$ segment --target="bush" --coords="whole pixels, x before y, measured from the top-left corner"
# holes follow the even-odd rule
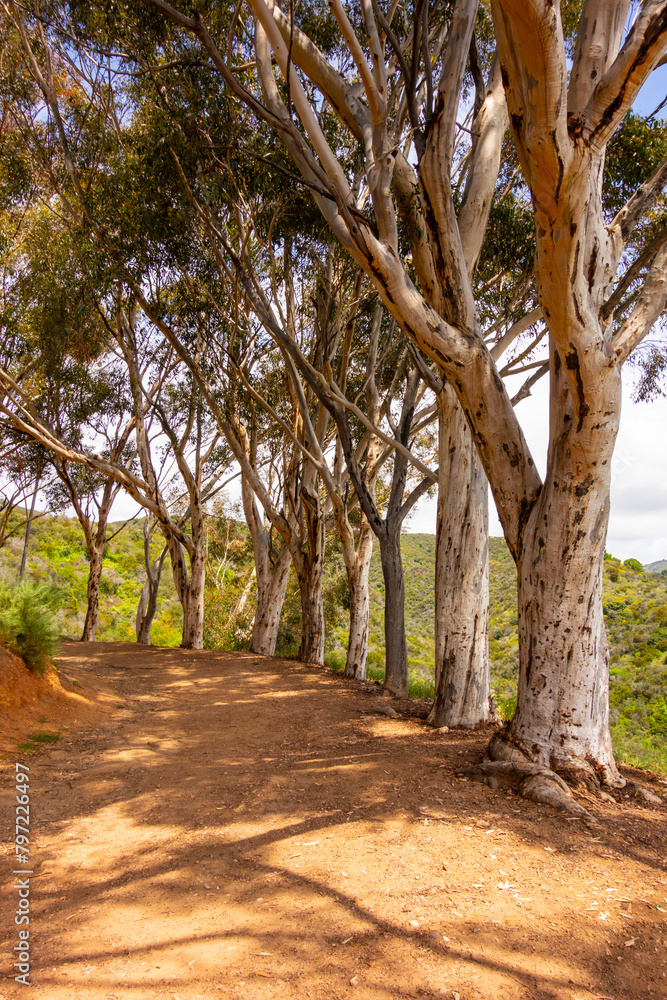
[[[13,586],[0,585],[0,644],[22,658],[28,670],[42,674],[49,660],[57,650],[61,628],[56,612],[60,604],[60,594],[56,587],[48,584],[36,584],[23,581]]]

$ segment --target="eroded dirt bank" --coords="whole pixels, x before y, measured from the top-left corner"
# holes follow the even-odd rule
[[[31,988],[13,983],[10,953],[15,943],[12,841],[7,837],[14,811],[14,755],[5,755],[1,777],[4,879],[0,997],[214,1000],[226,996],[266,1000],[357,997],[364,1000],[437,996],[463,1000],[570,1000],[667,998],[667,810],[587,802],[603,822],[594,831],[553,811],[454,776],[458,767],[479,761],[488,734],[434,733],[417,718],[364,714],[385,701],[316,668],[249,655],[138,648],[130,644],[69,644],[58,659],[66,682],[92,699],[101,691],[106,711],[72,720],[56,747],[18,756],[31,768]]]

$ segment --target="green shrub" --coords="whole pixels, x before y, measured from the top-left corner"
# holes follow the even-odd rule
[[[339,649],[326,652],[324,658],[325,665],[334,672],[343,672],[346,664],[346,651]]]
[[[517,697],[516,694],[505,697],[500,696],[496,698],[496,706],[498,713],[503,721],[511,721],[516,711],[517,703]]]
[[[0,644],[22,658],[28,669],[34,672],[43,673],[49,659],[57,650],[61,626],[56,613],[60,603],[60,594],[54,586],[47,584],[36,584],[23,581],[13,586],[0,585]]]

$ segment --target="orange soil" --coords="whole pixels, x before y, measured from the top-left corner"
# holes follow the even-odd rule
[[[31,989],[14,983],[11,952],[19,937],[15,925],[14,848],[6,833],[1,846],[5,867],[0,998],[213,1000],[224,996],[254,1000],[444,997],[461,1000],[667,1000],[667,862],[665,856],[666,810],[584,800],[601,822],[595,831],[552,810],[456,777],[456,769],[480,760],[489,732],[436,734],[424,724],[418,703],[399,703],[400,718],[384,718],[369,711],[385,702],[371,685],[349,683],[311,666],[250,655],[140,648],[130,644],[65,644],[59,660],[67,689],[46,701],[29,700],[29,720],[12,708],[14,730],[5,729],[6,740],[46,715],[45,730],[69,726],[59,744],[17,757],[31,767]],[[5,754],[0,777],[2,815],[13,825],[15,756]]]

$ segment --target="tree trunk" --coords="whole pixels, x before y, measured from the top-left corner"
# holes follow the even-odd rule
[[[187,588],[185,590],[183,604],[182,648],[191,649],[203,649],[205,563],[203,545],[197,548],[190,562],[190,575]]]
[[[107,541],[107,524],[112,505],[120,487],[109,478],[105,484],[99,506],[97,523],[93,532],[93,525],[72,488],[71,494],[77,515],[83,528],[90,560],[89,576],[87,587],[87,611],[81,641],[95,642],[99,615],[99,601],[101,577],[103,569],[103,562]]]
[[[488,490],[487,481],[475,450],[468,424],[452,389],[446,383],[438,398],[439,424],[439,487],[436,538],[435,606],[435,700],[428,720],[433,726],[473,727],[490,719],[490,677],[488,651]]]
[[[270,565],[267,554],[266,565],[256,569],[257,587],[257,605],[253,627],[250,650],[259,655],[274,656],[278,631],[291,561],[289,549],[285,545],[279,552],[274,566]],[[255,551],[255,562],[257,568],[260,561],[260,554]]]
[[[27,519],[24,540],[24,544],[19,573],[19,579],[23,579],[26,569],[32,523],[39,485],[39,478],[38,476],[32,498],[30,511]]]
[[[307,543],[305,549],[293,552],[293,560],[298,578],[301,599],[302,627],[299,659],[304,662],[323,665],[325,634],[321,583],[322,577],[325,538],[324,525],[318,495],[309,491],[303,485],[300,492],[306,529]],[[295,545],[300,544],[295,537]]]
[[[304,662],[322,665],[324,661],[324,643],[325,637],[323,605],[321,583],[322,563],[320,558],[315,565],[309,564],[307,573],[299,575],[302,621],[301,643],[299,653],[299,659]]]
[[[242,499],[245,518],[252,538],[257,588],[257,604],[253,626],[250,651],[259,655],[270,656],[274,655],[291,560],[291,553],[285,544],[276,554],[273,550],[270,535],[265,526],[263,518],[257,506],[255,496],[247,477],[242,474]]]
[[[167,549],[166,545],[151,567],[148,546],[150,537],[146,534],[145,538],[146,552],[146,561],[147,577],[143,587],[135,618],[136,643],[151,646],[151,631],[157,608],[157,601],[163,564]]]
[[[100,545],[89,546],[90,565],[87,587],[87,611],[81,638],[81,642],[94,642],[96,638],[97,627],[99,615],[99,599],[105,542]]]
[[[372,548],[372,531],[365,517],[362,517],[361,533],[355,556],[354,565],[347,568],[350,608],[350,627],[344,676],[360,680],[366,679],[366,671],[370,609],[368,579]]]
[[[609,724],[608,684],[609,659],[602,605],[602,572],[609,513],[610,466],[620,413],[620,373],[617,368],[607,371],[608,389],[589,427],[574,430],[572,405],[556,355],[556,372],[560,369],[561,378],[552,370],[551,428],[566,428],[551,442],[546,482],[524,530],[518,566],[518,589],[520,666],[517,709],[505,738],[531,760],[548,766],[570,781],[597,779],[603,785],[622,785],[613,756]]]
[[[385,636],[385,672],[384,691],[397,697],[408,697],[408,669],[404,603],[404,578],[400,547],[401,529],[401,521],[395,526],[387,525],[386,529],[379,537],[380,552],[385,592],[384,598],[385,612],[384,632]]]

